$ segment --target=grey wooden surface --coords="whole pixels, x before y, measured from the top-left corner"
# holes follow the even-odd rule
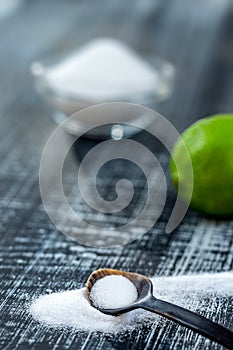
[[[42,294],[82,287],[91,272],[101,266],[135,271],[148,275],[168,276],[206,272],[230,271],[233,266],[233,222],[209,220],[190,210],[177,230],[169,235],[163,233],[174,199],[174,192],[169,188],[167,205],[160,220],[151,231],[140,239],[121,248],[103,249],[86,248],[69,240],[56,230],[47,217],[41,202],[38,183],[38,169],[42,149],[55,125],[51,118],[50,111],[33,89],[29,71],[30,62],[55,54],[68,51],[97,36],[113,35],[131,45],[140,52],[158,54],[176,64],[177,74],[174,94],[168,102],[157,107],[180,131],[200,117],[217,112],[232,112],[233,72],[232,68],[233,50],[233,12],[230,1],[206,0],[189,1],[184,0],[88,1],[42,1],[25,1],[13,15],[0,19],[0,194],[1,198],[0,215],[0,265],[1,292],[0,348],[6,350],[84,349],[221,349],[219,345],[166,320],[154,324],[152,328],[146,328],[115,336],[66,330],[49,329],[32,320],[27,311],[27,304],[35,297]],[[224,308],[217,296],[205,310],[204,314],[232,329],[232,299],[224,299]],[[203,314],[202,304],[191,299],[190,307]],[[166,167],[169,155],[162,152],[161,156]],[[107,180],[111,183],[111,173]]]

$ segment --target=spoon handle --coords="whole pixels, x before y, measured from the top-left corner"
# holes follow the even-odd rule
[[[142,302],[140,306],[144,309],[166,317],[167,318],[177,322],[209,338],[210,339],[215,341],[229,349],[233,350],[233,332],[216,323],[213,322],[208,319],[193,312],[176,305],[172,304],[168,302],[151,297],[147,300]]]

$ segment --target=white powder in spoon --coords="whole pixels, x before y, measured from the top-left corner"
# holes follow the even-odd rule
[[[105,315],[90,305],[85,295],[85,288],[81,289],[46,295],[40,297],[31,303],[29,310],[34,319],[49,327],[57,327],[72,328],[85,331],[99,331],[107,333],[113,333],[128,329],[133,329],[146,322],[149,323],[155,322],[160,319],[154,314],[141,310],[136,310],[117,317]],[[204,274],[189,276],[161,277],[156,277],[152,278],[154,289],[154,295],[169,302],[173,302],[194,311],[201,310],[206,312],[211,311],[217,313],[216,304],[219,308],[224,307],[226,299],[233,296],[233,272],[225,272],[223,273]],[[207,302],[203,305],[204,297],[213,302]]]
[[[128,305],[132,303],[137,299],[138,295],[137,290],[133,283],[127,278],[123,276],[119,275],[110,275],[102,278],[96,281],[91,290],[90,298],[95,306],[99,308],[106,309],[113,309],[123,307]]]
[[[92,41],[56,65],[50,68],[46,72],[46,79],[49,85],[56,90],[70,95],[88,102],[95,101],[104,102],[108,100],[129,97],[138,94],[153,92],[156,88],[158,83],[158,74],[156,70],[123,43],[114,39],[108,38],[100,38]]]

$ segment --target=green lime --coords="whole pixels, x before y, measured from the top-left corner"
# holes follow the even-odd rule
[[[191,159],[193,170],[193,190],[190,205],[193,209],[212,215],[228,215],[233,214],[233,115],[223,114],[221,115],[216,115],[205,118],[198,121],[185,130],[182,135],[183,143],[180,138],[173,148],[170,166],[171,177],[174,184],[181,194],[181,197],[185,200],[191,185],[187,173],[187,159],[185,147],[187,149]]]

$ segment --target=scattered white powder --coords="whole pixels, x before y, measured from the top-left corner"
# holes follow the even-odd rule
[[[102,278],[96,281],[91,290],[90,297],[93,303],[97,307],[107,309],[111,309],[123,307],[133,303],[138,297],[137,290],[133,283],[125,277],[120,275],[110,275]]]
[[[85,288],[42,296],[32,302],[29,310],[32,316],[38,321],[50,327],[55,327],[74,328],[78,330],[89,331],[99,331],[108,333],[112,333],[135,328],[146,322],[149,323],[155,322],[160,319],[154,314],[141,310],[136,310],[117,317],[105,315],[90,305],[85,295]],[[233,296],[233,272],[223,272],[225,273],[204,274],[189,276],[161,277],[156,277],[152,278],[154,289],[154,295],[169,302],[173,302],[194,311],[202,311],[218,313],[217,307],[222,308],[227,298]],[[206,301],[211,299],[211,303]]]
[[[154,92],[158,83],[158,75],[154,68],[151,66],[124,44],[114,39],[106,38],[100,38],[92,41],[56,65],[48,69],[46,73],[46,79],[49,85],[55,89],[67,94],[81,98],[87,101],[99,101],[101,102],[122,97],[128,97],[137,94]]]

